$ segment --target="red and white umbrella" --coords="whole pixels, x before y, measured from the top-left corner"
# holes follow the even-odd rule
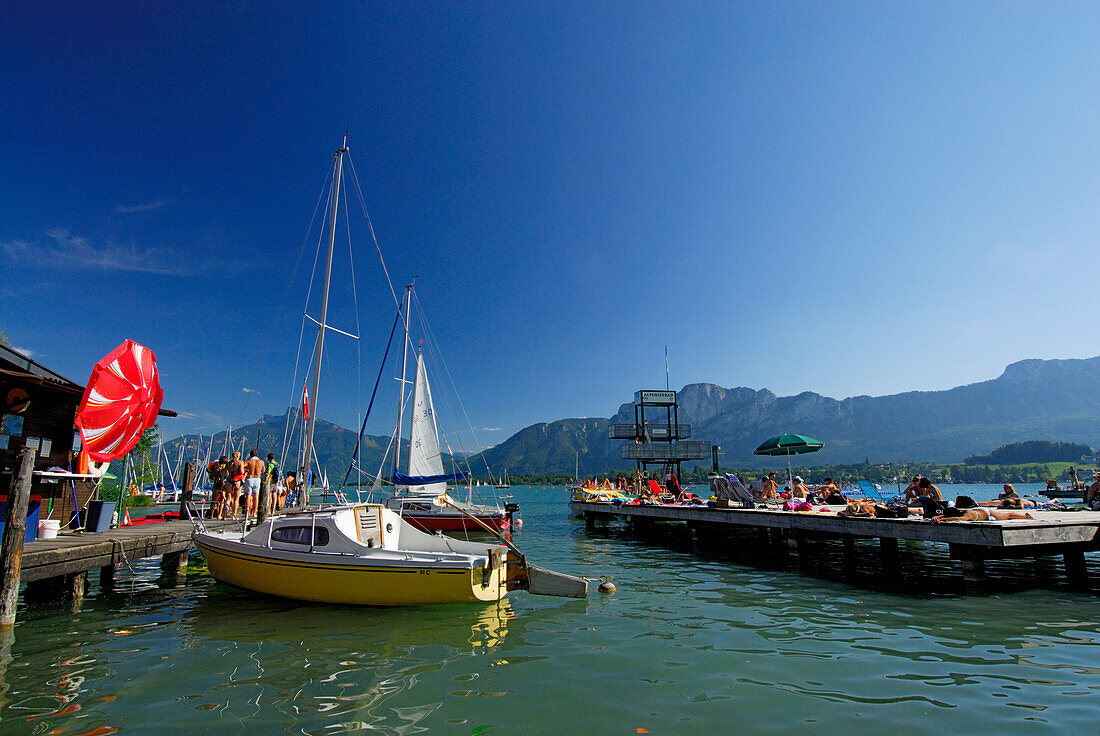
[[[96,364],[89,380],[76,417],[76,424],[81,434],[84,450],[92,461],[108,462],[126,455],[137,443],[145,430],[155,424],[164,394],[160,387],[155,355],[148,349],[130,340],[126,341]]]

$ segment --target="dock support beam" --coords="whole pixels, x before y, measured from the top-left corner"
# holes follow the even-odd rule
[[[1063,552],[1063,560],[1067,578],[1070,585],[1075,588],[1083,589],[1087,589],[1089,585],[1087,570],[1084,551],[1080,549],[1075,549]]]
[[[843,549],[843,563],[845,575],[854,575],[856,569],[855,556],[855,541],[853,537],[849,536],[842,537]]]
[[[949,547],[951,555],[959,559],[962,570],[964,582],[969,583],[982,583],[986,581],[985,570],[985,557],[982,549],[973,545],[957,544],[951,544]]]
[[[25,448],[22,453],[22,458],[18,473],[12,482],[6,513],[5,524],[0,552],[0,629],[12,628],[15,623],[19,591],[19,585],[30,492],[36,452],[34,448]]]
[[[88,576],[86,571],[74,573],[67,576],[67,594],[70,600],[74,610],[78,608],[82,602],[86,592]]]
[[[164,554],[161,560],[160,567],[164,572],[172,574],[185,574],[187,569],[188,551],[186,550],[180,552],[172,552]]]
[[[113,589],[114,585],[116,569],[116,565],[111,564],[100,567],[99,577],[100,587],[103,590],[109,590]]]
[[[879,541],[881,550],[883,565],[883,573],[892,577],[900,574],[900,557],[898,539],[890,537],[881,537]]]
[[[585,525],[586,531],[594,531],[596,527],[596,514],[593,512],[585,512],[584,515]]]

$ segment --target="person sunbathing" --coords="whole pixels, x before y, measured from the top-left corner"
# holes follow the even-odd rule
[[[1036,502],[1030,499],[1025,499],[1018,495],[1012,484],[1008,483],[1003,485],[1003,491],[998,495],[997,499],[977,503],[977,506],[984,507],[992,507],[1008,509],[1032,508],[1037,506]]]
[[[977,521],[1029,519],[1034,519],[1029,513],[1017,511],[997,511],[986,508],[975,507],[968,509],[954,509],[954,514],[936,516],[931,519],[932,523]]]

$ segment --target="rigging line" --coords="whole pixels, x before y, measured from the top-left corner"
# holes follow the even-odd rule
[[[286,312],[286,308],[296,275],[301,264],[307,242],[318,212],[320,204],[332,172],[330,172],[323,180],[309,225],[298,250],[298,255],[291,276],[288,280],[275,318],[271,323],[268,338],[264,343],[264,347],[249,388],[254,388],[261,372],[274,350],[274,339],[279,324]],[[246,393],[238,423],[242,420],[252,394]]]
[[[450,384],[451,389],[466,421],[476,447],[488,474],[492,475],[485,456],[483,447],[471,422],[452,375],[446,362],[442,357],[442,351],[431,327],[424,314],[422,305],[417,297],[417,307],[424,330],[434,353],[438,355],[445,374]],[[450,413],[449,399],[444,393],[444,403]],[[457,434],[457,424],[455,430]]]
[[[363,419],[355,448],[353,452],[351,464],[340,487],[342,489],[346,485],[351,473],[352,468],[358,460],[363,434],[370,415],[384,369],[390,350],[397,327],[400,321],[401,311],[399,310],[395,317],[394,321],[384,355],[380,364],[378,374],[365,415]]]
[[[375,246],[392,296],[396,305],[400,308],[400,301],[397,296],[383,256],[375,234],[371,220],[368,212],[366,206],[353,161],[349,152],[346,155],[352,173],[352,177],[358,197],[360,203],[371,235],[372,240]]]

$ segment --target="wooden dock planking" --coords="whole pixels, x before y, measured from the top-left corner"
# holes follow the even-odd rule
[[[1084,552],[1100,550],[1100,512],[1048,512],[1028,510],[1036,518],[1032,520],[930,523],[920,518],[899,519],[848,517],[808,512],[789,512],[777,510],[666,506],[638,506],[572,501],[571,508],[576,516],[585,518],[590,527],[598,518],[625,520],[632,523],[683,522],[693,529],[754,528],[782,535],[797,549],[798,540],[807,536],[842,539],[846,544],[857,538],[873,538],[896,545],[896,539],[944,543],[948,545],[951,556],[962,561],[964,576],[975,579],[980,576],[982,560],[987,559],[1062,555],[1065,560],[1068,577],[1075,583],[1085,583]]]
[[[145,558],[186,551],[191,545],[192,524],[186,520],[117,528],[103,533],[65,534],[51,540],[41,540],[25,544],[20,577],[20,582],[31,582],[123,564]],[[239,525],[241,522],[205,520],[207,528],[215,529]]]

